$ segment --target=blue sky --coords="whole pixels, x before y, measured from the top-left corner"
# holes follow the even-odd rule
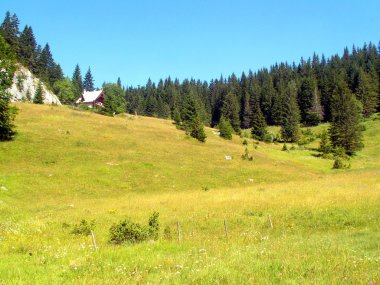
[[[133,1],[113,0],[80,0],[1,0],[0,11],[2,20],[7,10],[18,15],[22,29],[25,24],[31,25],[40,44],[49,42],[55,59],[62,67],[66,75],[71,76],[76,64],[79,62],[83,75],[90,65],[98,87],[104,82],[115,82],[119,75],[124,85],[144,85],[149,77],[155,82],[164,77],[192,78],[207,80],[234,72],[239,76],[242,71],[255,70],[283,61],[298,62],[301,56],[307,58],[315,52],[320,55],[323,51],[327,56],[337,53],[341,54],[344,47],[361,46],[365,42],[371,41],[377,44],[380,39],[380,0],[345,1],[333,0],[328,1],[294,0],[281,1],[205,0],[137,0]]]

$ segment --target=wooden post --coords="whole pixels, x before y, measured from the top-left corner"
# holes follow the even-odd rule
[[[228,227],[226,218],[224,218],[224,225],[225,233],[227,240],[229,239],[228,232]]]
[[[182,241],[181,240],[181,230],[179,221],[177,221],[177,226],[178,238],[178,242]]]
[[[273,228],[273,224],[272,221],[271,216],[272,215],[268,214],[268,218],[271,228]]]
[[[93,245],[95,250],[97,250],[98,249],[96,243],[95,236],[93,230],[91,230],[91,233]]]

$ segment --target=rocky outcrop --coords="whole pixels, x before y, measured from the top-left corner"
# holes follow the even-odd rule
[[[40,81],[37,77],[36,77],[26,68],[20,65],[15,73],[13,81],[13,85],[7,90],[11,96],[11,101],[32,101],[36,90]],[[61,103],[57,96],[52,92],[46,88],[46,86],[42,83],[44,95],[44,104],[54,104],[61,105]]]

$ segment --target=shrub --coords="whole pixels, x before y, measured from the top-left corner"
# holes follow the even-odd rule
[[[253,158],[249,153],[249,151],[247,147],[245,148],[245,152],[242,156],[242,159],[245,160],[252,161],[253,159]]]
[[[156,240],[158,238],[158,234],[160,227],[158,219],[159,217],[159,213],[157,212],[153,212],[153,213],[149,219],[148,224],[148,229],[149,237],[152,238]]]
[[[172,240],[172,235],[171,230],[169,226],[166,226],[163,232],[164,238],[164,239],[168,240]]]
[[[143,226],[128,219],[123,220],[117,224],[112,225],[110,229],[110,242],[116,244],[121,244],[125,242],[134,243],[138,243],[146,240],[150,238],[154,239],[158,239],[159,226],[159,222],[158,220],[159,216],[159,212],[154,212],[150,217],[147,226]]]
[[[274,141],[274,137],[273,134],[269,133],[265,133],[263,136],[262,140],[267,143],[272,143]]]
[[[93,220],[89,222],[87,220],[83,219],[80,223],[73,226],[73,230],[71,232],[72,234],[79,235],[87,236],[91,234],[91,229],[92,231],[95,227],[95,220]]]
[[[284,143],[282,149],[282,151],[288,151],[288,147],[287,147],[286,143]]]
[[[336,158],[333,165],[333,169],[346,169],[350,168],[350,164],[348,163],[344,163],[343,159],[338,157],[339,158]]]
[[[120,244],[127,241],[131,243],[137,243],[146,240],[148,237],[148,233],[146,229],[144,227],[137,223],[135,223],[129,220],[124,220],[117,224],[112,225],[110,229],[110,242],[117,244]]]

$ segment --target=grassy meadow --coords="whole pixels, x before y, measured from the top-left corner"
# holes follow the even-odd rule
[[[365,121],[364,149],[351,159],[351,168],[347,170],[332,170],[333,161],[316,157],[317,139],[305,148],[281,152],[282,145],[259,143],[256,149],[249,139],[249,149],[254,161],[243,161],[240,156],[244,153],[243,139],[234,135],[233,141],[225,141],[206,128],[207,140],[204,145],[188,137],[168,120],[123,115],[113,118],[63,107],[18,103],[19,113],[16,121],[18,134],[14,141],[0,143],[0,284],[380,284],[380,120],[369,119]],[[161,229],[159,239],[135,245],[113,245],[109,243],[109,227],[127,216],[134,221],[145,224],[153,211],[159,212]],[[99,249],[95,251],[90,237],[71,235],[72,226],[83,219],[96,221],[95,234]],[[182,241],[177,242],[176,221],[181,223]],[[311,129],[316,135],[329,126],[322,125]],[[225,235],[224,218],[228,225],[228,240]],[[165,227],[170,228],[170,234],[162,235]],[[273,228],[269,224],[268,215],[272,216]],[[225,160],[225,155],[231,156],[233,160]]]

